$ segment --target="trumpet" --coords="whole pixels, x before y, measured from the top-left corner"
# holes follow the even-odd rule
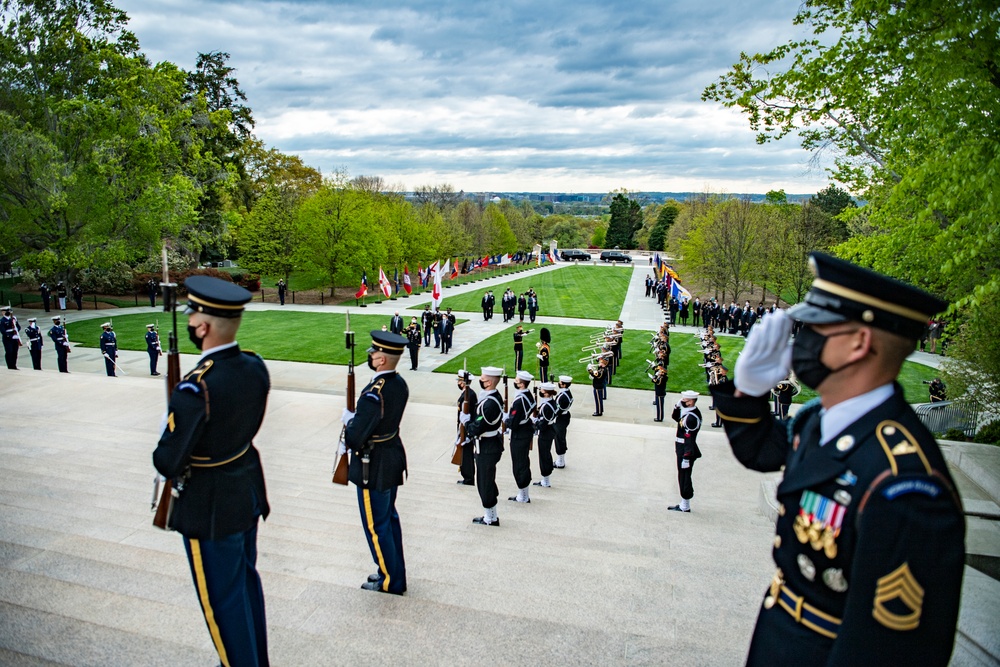
[[[578,363],[593,363],[594,361],[598,361],[603,358],[607,358],[611,357],[614,353],[610,351],[605,352],[595,353],[588,356],[582,358],[578,360]]]

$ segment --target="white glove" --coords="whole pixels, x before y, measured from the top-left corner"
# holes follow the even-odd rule
[[[460,423],[464,424],[468,424],[470,422],[471,418],[471,413],[469,414],[460,413],[459,419]]]
[[[341,420],[344,426],[347,426],[351,419],[353,419],[356,413],[351,411],[345,407],[343,410]]]
[[[544,360],[544,356],[540,354],[539,354],[535,356],[540,360]]]
[[[691,463],[690,460],[686,459],[682,459],[681,466],[682,469],[686,469],[691,467]]]
[[[508,421],[511,415],[507,412],[502,412],[501,417],[501,422],[504,423]]]
[[[755,397],[765,396],[779,382],[787,377],[791,366],[792,348],[790,337],[793,322],[784,311],[777,311],[772,317],[768,317],[750,332],[746,344],[736,362],[735,369],[735,387],[742,393]]]
[[[346,442],[342,441],[341,441],[338,448],[338,456],[343,456],[347,454]]]
[[[107,353],[103,353],[103,357],[104,357],[108,359],[110,359],[109,355]]]
[[[675,405],[674,407],[680,409],[684,408],[683,407],[682,401],[679,400]]]

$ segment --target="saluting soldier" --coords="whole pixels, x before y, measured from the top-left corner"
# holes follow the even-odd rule
[[[548,382],[548,373],[550,357],[550,349],[551,335],[547,328],[540,329],[540,342],[537,344],[538,352],[537,356],[539,365],[539,382]]]
[[[548,488],[552,485],[550,478],[553,468],[552,444],[555,437],[555,431],[554,426],[558,413],[554,398],[557,392],[557,386],[550,382],[542,382],[539,387],[539,402],[537,410],[537,416],[534,420],[535,429],[538,433],[538,458],[541,479],[533,484]]]
[[[251,300],[251,293],[238,285],[208,276],[193,276],[185,280],[189,337],[202,354],[196,365],[171,392],[166,422],[152,460],[161,475],[173,480],[177,492],[168,526],[181,534],[198,598],[211,638],[222,665],[269,665],[264,594],[256,566],[258,522],[270,514],[260,456],[253,442],[263,420],[270,385],[268,372],[262,359],[254,353],[241,350],[236,340],[244,305]]]
[[[686,390],[681,393],[681,398],[675,406],[671,418],[678,423],[675,438],[675,452],[677,460],[678,480],[681,499],[680,504],[668,507],[670,511],[690,512],[690,501],[693,496],[692,474],[695,461],[702,455],[697,443],[697,436],[702,424],[702,416],[696,404],[699,394],[691,390]]]
[[[472,374],[464,370],[459,370],[457,377],[457,385],[461,392],[457,402],[459,424],[468,424],[474,412],[477,401],[475,393],[472,388]],[[459,468],[462,478],[456,483],[470,486],[475,485],[475,443],[466,426],[465,439],[459,444],[463,445],[462,458]],[[465,414],[462,407],[467,401],[469,408],[469,413]]]
[[[147,282],[146,286],[147,290],[148,297],[150,301],[150,307],[156,307],[156,299],[158,295],[159,291],[159,286],[157,282],[151,277]]]
[[[279,301],[281,306],[285,305],[285,299],[287,288],[287,286],[283,279],[279,279],[277,286],[277,290]]]
[[[555,450],[556,456],[552,467],[559,469],[565,468],[565,455],[568,449],[567,440],[567,432],[571,417],[571,410],[573,403],[573,398],[571,390],[572,376],[562,375],[558,377],[558,392],[555,398],[555,405],[557,409],[557,416],[554,424]]]
[[[405,330],[405,334],[411,362],[411,370],[417,370],[418,366],[418,361],[419,349],[421,346],[421,333],[419,325],[417,323],[416,317],[412,317],[409,327]]]
[[[63,281],[59,280],[56,287],[56,292],[60,310],[66,310],[66,305],[67,291]]]
[[[350,450],[349,481],[356,485],[362,523],[373,560],[379,569],[361,587],[368,590],[401,595],[407,590],[407,584],[400,521],[395,505],[398,486],[402,485],[407,467],[405,450],[399,434],[399,427],[408,399],[408,387],[396,368],[407,342],[404,338],[391,332],[371,331],[372,344],[368,351],[368,365],[376,374],[362,391],[354,414],[345,408],[342,418],[346,428],[346,448]]]
[[[517,392],[513,400],[505,423],[510,433],[510,450],[513,476],[518,489],[518,495],[507,498],[511,501],[530,504],[529,488],[531,484],[530,451],[535,429],[531,414],[536,407],[531,391],[532,375],[525,371],[517,371],[513,384]]]
[[[516,329],[513,335],[515,360],[515,369],[519,371],[522,369],[523,356],[523,340],[524,336],[533,332],[535,330],[529,329],[526,333],[521,325],[517,325]]]
[[[46,282],[42,282],[40,286],[40,294],[43,304],[45,312],[50,312],[50,305],[51,291]]]
[[[78,284],[74,285],[71,291],[78,310],[82,310],[82,305],[83,291],[81,286]]]
[[[48,333],[49,337],[53,341],[55,351],[57,355],[57,364],[59,372],[64,373],[68,373],[67,355],[71,351],[65,326],[61,323],[61,317],[57,316],[52,318],[53,324]]]
[[[7,368],[13,370],[17,370],[17,357],[21,343],[19,335],[21,327],[13,313],[10,307],[6,307],[3,311],[3,315],[0,319],[0,335],[3,343]]]
[[[38,327],[36,318],[29,318],[28,325],[24,330],[24,332],[29,344],[29,352],[34,370],[42,370],[41,364],[42,356],[43,338],[42,333]]]
[[[102,326],[103,331],[100,337],[100,349],[105,361],[106,372],[109,377],[115,377],[117,350],[117,341],[110,322],[105,322]]]
[[[595,411],[592,416],[599,417],[603,415],[603,396],[606,386],[607,362],[607,358],[602,357],[597,366],[588,366],[588,372],[592,378],[592,383],[595,402]]]
[[[147,353],[149,357],[150,365],[150,376],[159,376],[160,374],[157,370],[158,360],[162,353],[161,345],[158,333],[154,324],[146,324],[147,331],[145,335],[145,341],[147,345]]]
[[[479,382],[482,389],[479,393],[474,417],[469,421],[466,432],[477,439],[475,460],[477,487],[484,510],[484,515],[473,518],[472,522],[479,525],[500,526],[497,512],[497,503],[499,492],[496,482],[496,469],[504,450],[504,445],[502,433],[503,403],[502,398],[496,388],[503,374],[502,368],[483,366]]]
[[[964,564],[965,523],[960,499],[938,444],[912,411],[896,379],[906,357],[913,351],[928,318],[946,309],[947,303],[921,290],[825,254],[813,253],[809,261],[816,277],[803,303],[767,316],[752,332],[737,362],[735,386],[726,382],[712,390],[735,457],[748,469],[785,472],[777,493],[779,507],[773,555],[777,568],[759,614],[748,656],[749,665],[827,665],[840,664],[947,665],[953,648]],[[820,399],[802,407],[789,427],[771,416],[767,398],[770,388],[787,376],[790,367],[800,382],[817,391]],[[789,346],[793,317],[805,325]]]

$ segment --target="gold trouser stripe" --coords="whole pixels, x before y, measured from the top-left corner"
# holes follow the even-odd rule
[[[758,423],[762,421],[762,417],[750,418],[740,418],[726,415],[716,408],[716,413],[722,420],[741,423],[753,424]]]
[[[388,591],[390,581],[390,577],[386,567],[379,542],[378,536],[374,528],[373,515],[370,500],[370,493],[369,489],[363,489],[363,493],[366,517],[366,524],[378,559],[380,570],[386,575],[382,587],[383,591]]]
[[[214,644],[223,666],[230,667],[227,655],[209,598],[203,566],[199,540],[191,538],[189,541],[195,573],[196,585],[206,621]]]

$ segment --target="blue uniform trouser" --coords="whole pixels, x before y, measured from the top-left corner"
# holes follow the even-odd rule
[[[147,350],[149,358],[150,364],[150,375],[156,374],[157,370],[158,359],[161,351],[153,349],[155,350]]]
[[[660,395],[655,395],[656,413],[656,419],[660,421],[664,420],[664,409],[665,395]]]
[[[112,353],[108,353],[108,356],[104,358],[106,368],[106,372],[108,376],[113,377],[116,375],[115,370],[116,370],[115,363],[116,356]]]
[[[594,387],[593,389],[595,401],[595,411],[598,415],[603,413],[603,393],[605,390],[603,385],[599,387]]]
[[[358,500],[364,532],[373,558],[381,578],[379,583],[382,591],[401,595],[407,588],[400,522],[395,503],[398,487],[394,486],[387,491],[379,491],[357,487]]]
[[[256,545],[257,521],[250,530],[214,540],[202,540],[185,537],[184,542],[196,589],[210,635],[222,665],[236,667],[269,665],[268,655],[264,596],[256,564],[257,549]]]
[[[61,344],[57,344],[56,351],[58,368],[60,373],[68,373],[68,366],[67,362],[68,348]]]

